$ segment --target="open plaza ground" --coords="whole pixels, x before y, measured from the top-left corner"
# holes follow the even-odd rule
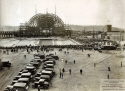
[[[44,51],[45,55],[47,55],[50,53],[51,53],[55,54],[59,56],[59,60],[56,60],[56,64],[54,68],[54,69],[56,73],[51,82],[50,88],[45,90],[41,89],[40,91],[100,91],[100,85],[101,79],[108,79],[107,77],[109,73],[109,79],[125,79],[125,55],[124,51],[108,51],[106,50],[101,53],[95,50],[82,50],[77,50],[71,49],[67,50],[66,48],[61,51],[58,50],[58,48],[54,48],[54,50],[48,52]],[[12,65],[10,68],[4,68],[4,70],[1,70],[0,73],[0,91],[3,91],[6,86],[11,84],[11,81],[12,83],[14,77],[18,74],[19,71],[23,68],[34,58],[33,54],[38,52],[35,50],[32,51],[34,52],[27,53],[27,50],[25,49],[20,49],[22,50],[18,50],[18,52],[10,52],[9,50],[9,54],[3,54],[3,52],[0,52],[0,57],[1,61],[10,61]],[[39,42],[39,39],[25,39],[22,41],[17,40],[19,39],[3,39],[1,43],[5,44],[6,46],[10,45],[11,46],[24,44],[22,45],[42,45],[44,44],[49,45],[58,44],[63,45],[76,44],[78,43],[72,40],[66,40],[61,38],[54,41],[53,40],[49,40],[48,42],[41,40]],[[60,69],[62,70],[63,67],[65,70],[64,74],[63,75],[63,79],[58,77],[60,76]],[[30,81],[30,85],[28,91],[38,91],[38,89],[34,89],[32,88],[32,84]],[[42,66],[42,64],[39,69],[36,71],[38,72],[41,70]],[[82,75],[80,73],[80,69],[82,69],[83,70]],[[108,67],[110,67],[111,71],[108,71]],[[71,69],[71,74],[70,76],[69,69]],[[87,56],[87,54],[90,54],[90,57]],[[65,55],[65,51],[70,53],[68,54],[67,52]],[[26,55],[26,59],[25,60],[24,55]],[[67,64],[66,65],[65,60],[67,60]],[[121,61],[122,63],[122,68],[121,65]],[[74,61],[75,59],[75,63],[74,65]],[[94,66],[95,63],[95,68]]]

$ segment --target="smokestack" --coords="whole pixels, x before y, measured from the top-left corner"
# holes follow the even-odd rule
[[[112,30],[112,25],[107,25],[107,32],[111,32]]]

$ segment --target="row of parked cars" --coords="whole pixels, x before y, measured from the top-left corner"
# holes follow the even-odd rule
[[[49,88],[49,86],[51,82],[50,82],[54,75],[55,75],[54,66],[56,64],[55,60],[58,60],[59,58],[59,57],[53,54],[48,54],[50,55],[47,55],[45,59],[43,61],[43,65],[41,70],[39,71],[41,72],[39,72],[35,75],[34,82],[32,86],[34,88],[38,88],[39,87],[45,89]]]
[[[27,64],[24,68],[20,70],[17,76],[15,76],[11,84],[6,87],[4,91],[27,91],[29,87],[29,83],[32,82],[33,82],[34,78],[35,73],[36,75],[37,70],[40,66],[42,63],[42,59],[46,58],[45,57],[44,53],[42,52],[40,53],[38,54],[40,55],[34,54],[38,56],[34,56],[34,59],[31,60],[29,64]]]
[[[20,70],[17,76],[15,76],[11,84],[6,87],[4,91],[27,91],[29,87],[29,83],[32,82],[33,82],[33,83],[32,87],[35,88],[37,88],[39,84],[40,88],[48,88],[50,83],[50,81],[55,74],[54,67],[55,64],[57,63],[54,61],[59,59],[59,57],[52,54],[50,54],[45,57],[44,53],[43,52],[39,52],[35,54],[34,55],[34,59],[31,60],[29,64],[27,64],[24,68]],[[39,68],[42,63],[43,65],[41,70],[38,74],[37,72],[38,67]]]

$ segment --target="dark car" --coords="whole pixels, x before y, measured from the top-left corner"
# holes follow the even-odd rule
[[[11,65],[12,64],[8,61],[4,61],[3,63],[2,61],[2,67],[10,67]]]
[[[25,84],[29,85],[29,78],[20,78],[19,77],[18,82],[27,83]]]
[[[43,63],[45,64],[43,65],[50,64],[54,64],[55,66],[55,61],[47,61]]]
[[[21,75],[21,78],[29,78],[30,81],[32,78],[32,76],[30,72],[26,73],[22,73]]]
[[[54,68],[54,64],[45,64],[47,65],[43,65],[43,69],[48,68]]]
[[[44,79],[49,82],[51,78],[50,79],[50,75],[43,75],[43,74],[39,77],[42,79]]]
[[[59,60],[59,57],[56,55],[52,55],[52,56],[55,60]]]
[[[14,91],[27,91],[29,87],[28,87],[26,83],[17,82],[19,83],[15,83],[13,86]]]
[[[32,66],[26,66],[26,71],[27,69],[29,73],[30,72],[32,75],[36,73],[36,68],[35,67],[31,65]]]
[[[35,81],[33,85],[32,86],[33,88],[37,88],[38,86],[39,84],[40,86],[40,88],[48,88],[49,86],[49,82],[45,81],[45,79],[39,79],[39,81]]]

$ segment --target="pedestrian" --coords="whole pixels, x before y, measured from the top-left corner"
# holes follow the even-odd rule
[[[66,54],[66,50],[64,53]]]
[[[94,63],[94,67],[96,67],[96,63]]]
[[[80,69],[80,73],[82,76],[82,69]]]
[[[38,85],[38,91],[40,91],[40,85]]]
[[[107,77],[109,80],[109,73]]]
[[[88,55],[89,58],[90,56],[90,54],[86,54]]]
[[[62,70],[63,74],[65,71],[64,67]]]
[[[71,69],[69,69],[69,72],[71,76]]]
[[[60,77],[58,78],[61,78],[62,73],[60,71]]]
[[[26,55],[24,55],[25,60],[26,59]]]
[[[75,65],[75,61],[74,59],[74,63]]]
[[[122,60],[121,62],[121,68],[122,66]]]
[[[62,80],[63,78],[63,72],[62,74]]]
[[[65,64],[67,64],[67,60],[65,60]]]
[[[108,67],[108,71],[110,71],[110,67]]]
[[[56,56],[56,51],[55,54]]]

